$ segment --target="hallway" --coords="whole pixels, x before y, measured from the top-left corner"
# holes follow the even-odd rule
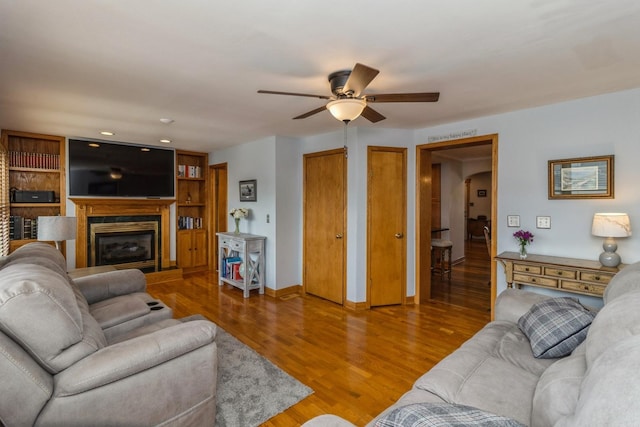
[[[465,260],[452,266],[451,280],[447,280],[446,275],[442,281],[439,275],[432,275],[432,288],[431,299],[433,300],[482,311],[490,310],[490,299],[491,289],[489,284],[490,276],[490,261],[485,242],[481,239],[473,239],[465,241]]]

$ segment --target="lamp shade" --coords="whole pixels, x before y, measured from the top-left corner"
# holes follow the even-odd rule
[[[628,237],[632,235],[629,217],[626,213],[596,213],[593,218],[592,229],[592,235],[602,237]]]
[[[366,106],[366,102],[359,99],[345,98],[332,101],[327,104],[327,108],[335,118],[341,121],[351,121],[359,117]]]
[[[76,238],[76,217],[58,216],[39,216],[37,223],[37,239],[41,241],[53,241],[58,242],[68,240],[72,240]]]

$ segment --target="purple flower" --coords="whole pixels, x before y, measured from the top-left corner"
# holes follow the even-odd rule
[[[521,246],[524,246],[528,244],[533,242],[533,238],[534,236],[531,232],[522,230],[518,230],[518,231],[513,234],[513,235],[518,241]]]

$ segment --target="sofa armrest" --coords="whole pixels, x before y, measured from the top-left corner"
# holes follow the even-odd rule
[[[509,288],[500,293],[496,300],[495,309],[495,320],[499,320],[508,321],[513,323],[517,323],[520,317],[526,313],[530,309],[532,305],[543,300],[551,298],[550,296],[534,292]]]
[[[216,325],[208,321],[194,321],[176,325],[126,341],[106,347],[81,360],[56,376],[56,397],[69,396],[85,392],[127,378],[181,356],[214,342],[217,329]]]
[[[99,273],[74,279],[73,282],[80,290],[89,304],[91,304],[117,296],[146,291],[146,279],[144,273],[137,269],[125,269]]]

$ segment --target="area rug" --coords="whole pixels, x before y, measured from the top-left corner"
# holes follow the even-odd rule
[[[231,335],[218,326],[216,342],[218,349],[218,370],[216,426],[229,427],[245,427],[258,426],[269,419],[285,410],[311,394],[313,390],[298,381]]]

